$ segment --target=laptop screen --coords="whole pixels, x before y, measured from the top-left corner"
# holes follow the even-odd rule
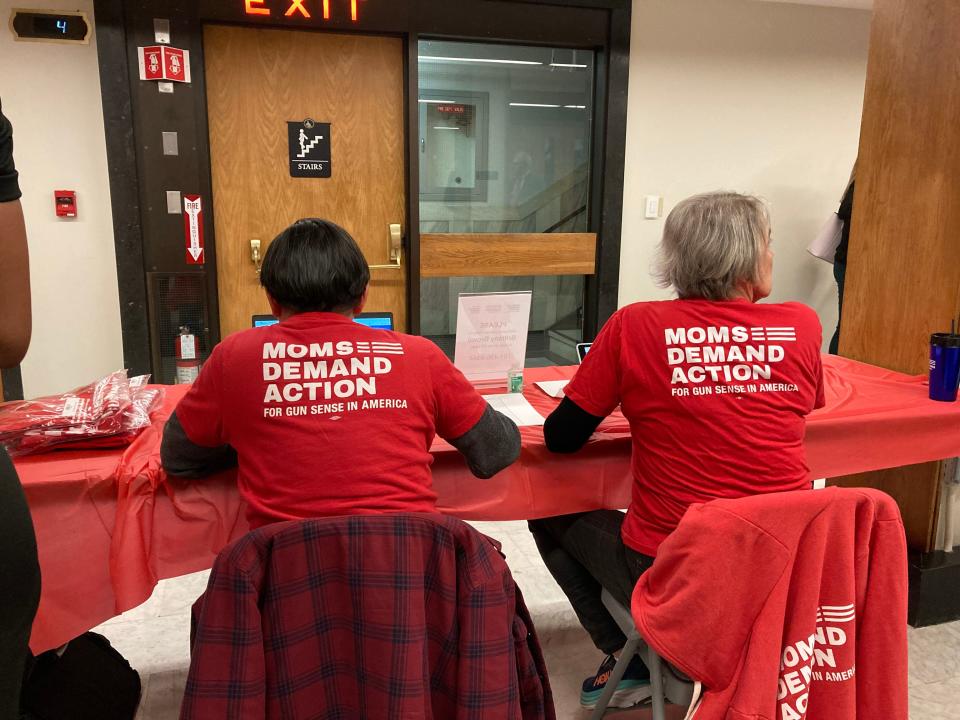
[[[576,345],[576,349],[578,357],[578,361],[582,363],[590,348],[593,343],[579,343]]]
[[[393,315],[389,312],[381,313],[361,313],[354,318],[355,322],[362,324],[374,329],[389,330],[393,330]],[[280,322],[277,318],[271,315],[254,315],[252,318],[252,326],[256,328],[269,326]]]
[[[387,330],[392,330],[394,329],[392,312],[383,312],[381,313],[361,313],[354,318],[355,322],[362,324],[374,329]]]

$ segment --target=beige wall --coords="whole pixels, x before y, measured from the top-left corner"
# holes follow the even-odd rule
[[[825,346],[837,322],[836,293],[831,266],[808,255],[805,249],[830,212],[835,211],[856,155],[864,89],[870,16],[869,11],[737,0],[634,0],[619,304],[670,296],[655,286],[649,272],[666,213],[680,200],[698,192],[723,189],[759,194],[771,204],[775,255],[774,301],[799,300],[812,306],[822,318]],[[656,220],[643,219],[643,196],[663,195],[664,215]]]
[[[12,7],[86,11],[92,20],[92,0],[0,0],[0,99],[14,129],[15,158],[20,174],[30,251],[34,331],[31,347],[21,369],[27,397],[65,390],[123,366],[115,258],[101,98],[95,37],[85,46],[15,42],[7,25]],[[70,189],[77,191],[79,213],[75,220],[55,218],[53,190]]]
[[[829,265],[808,257],[804,248],[836,204],[855,155],[863,92],[870,14],[866,11],[738,0],[635,0],[632,36],[620,303],[668,296],[653,285],[649,270],[663,220],[643,220],[642,198],[648,194],[664,196],[664,214],[683,196],[720,187],[760,194],[769,200],[773,214],[777,259],[774,300],[800,299],[819,311],[828,338],[836,319],[835,289]],[[112,225],[95,38],[88,47],[14,42],[6,24],[12,7],[80,9],[92,14],[92,0],[0,0],[0,97],[13,126],[31,250],[35,331],[32,346],[22,368],[27,396],[68,389],[123,365]],[[54,218],[52,192],[59,187],[78,191],[80,216],[71,222]]]

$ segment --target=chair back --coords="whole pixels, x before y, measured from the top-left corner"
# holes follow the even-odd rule
[[[271,525],[249,533],[218,555],[204,596],[195,605],[191,666],[180,718],[239,717],[291,718],[319,716],[460,718],[469,704],[472,718],[553,718],[553,705],[536,634],[497,544],[458,519],[432,514],[392,514],[339,517]]]

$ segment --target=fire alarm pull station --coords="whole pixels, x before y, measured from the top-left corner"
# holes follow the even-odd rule
[[[55,204],[57,217],[77,217],[77,212],[76,195],[75,191],[65,190],[55,190]]]

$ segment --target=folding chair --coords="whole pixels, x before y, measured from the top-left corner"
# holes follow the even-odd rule
[[[665,704],[666,700],[679,705],[690,705],[694,695],[694,682],[680,678],[667,663],[663,662],[653,649],[643,640],[636,628],[629,610],[618,602],[607,590],[603,588],[601,598],[603,603],[628,639],[597,703],[591,716],[592,720],[598,720],[603,717],[611,698],[625,671],[634,656],[639,654],[650,670],[651,681],[653,720],[665,720]]]

